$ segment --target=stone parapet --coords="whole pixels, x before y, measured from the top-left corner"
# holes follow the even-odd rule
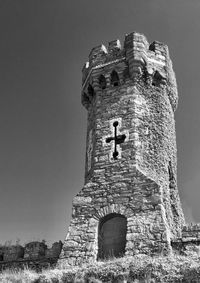
[[[88,90],[88,86],[91,85],[96,93],[100,88],[98,82],[99,77],[102,73],[105,77],[107,87],[111,86],[109,78],[110,74],[110,69],[115,68],[124,62],[124,72],[121,76],[121,80],[125,80],[127,76],[134,81],[146,77],[146,80],[153,81],[153,84],[158,84],[170,86],[170,90],[169,97],[172,108],[175,111],[178,101],[178,96],[176,88],[176,81],[173,70],[171,61],[169,55],[168,48],[165,44],[155,41],[153,43],[149,44],[145,36],[138,33],[134,32],[125,36],[123,48],[119,40],[114,40],[108,43],[108,49],[104,45],[100,45],[92,49],[89,55],[89,61],[84,66],[82,72],[82,103],[87,109],[92,99],[92,94]]]

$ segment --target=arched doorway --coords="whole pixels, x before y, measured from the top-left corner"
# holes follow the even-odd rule
[[[124,255],[125,251],[126,241],[127,225],[127,221],[126,217],[120,214],[113,213],[106,216],[100,220],[98,232],[98,259],[104,259],[112,257],[120,257]]]

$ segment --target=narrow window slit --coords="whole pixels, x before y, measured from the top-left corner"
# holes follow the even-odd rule
[[[102,75],[100,75],[99,80],[99,85],[102,90],[106,89],[106,78]]]
[[[111,74],[111,85],[114,86],[119,86],[119,78],[118,74],[114,69]]]

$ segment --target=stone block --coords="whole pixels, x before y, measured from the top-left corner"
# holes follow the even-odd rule
[[[2,260],[7,261],[15,261],[23,258],[24,256],[24,248],[22,246],[18,245],[12,245],[14,246],[10,246],[6,247],[6,245],[2,250]]]
[[[43,242],[33,241],[35,242],[31,242],[25,245],[24,256],[25,259],[36,259],[45,257],[46,249],[47,249],[47,245]]]

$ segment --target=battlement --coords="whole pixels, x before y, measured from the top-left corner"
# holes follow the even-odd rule
[[[145,58],[143,59],[148,59],[148,57],[153,58],[158,61],[164,63],[168,54],[168,49],[166,45],[162,43],[154,41],[153,43],[149,44],[145,36],[139,33],[133,32],[134,33],[126,34],[124,42],[123,49],[121,43],[118,39],[112,41],[108,43],[108,48],[102,44],[92,49],[89,55],[89,62],[86,63],[83,69],[83,73],[87,72],[93,67],[101,66],[101,65],[110,63],[118,59],[127,57],[131,54],[136,55],[133,53],[144,53],[140,56]]]
[[[123,45],[119,40],[114,40],[108,43],[108,47],[102,44],[92,49],[89,55],[89,61],[84,66],[82,72],[82,103],[87,109],[90,104],[93,93],[102,89],[102,84],[98,82],[102,79],[105,80],[103,89],[112,85],[110,82],[111,71],[117,68],[124,68],[124,75],[119,76],[119,80],[124,81],[128,78],[134,81],[145,80],[146,83],[149,82],[158,88],[158,84],[163,87],[165,85],[169,87],[169,98],[174,112],[177,106],[178,97],[176,88],[176,81],[172,66],[171,60],[169,56],[168,47],[163,43],[156,41],[149,43],[144,35],[136,32],[131,33],[126,35]],[[88,86],[93,87],[93,92],[89,91],[88,94]]]

